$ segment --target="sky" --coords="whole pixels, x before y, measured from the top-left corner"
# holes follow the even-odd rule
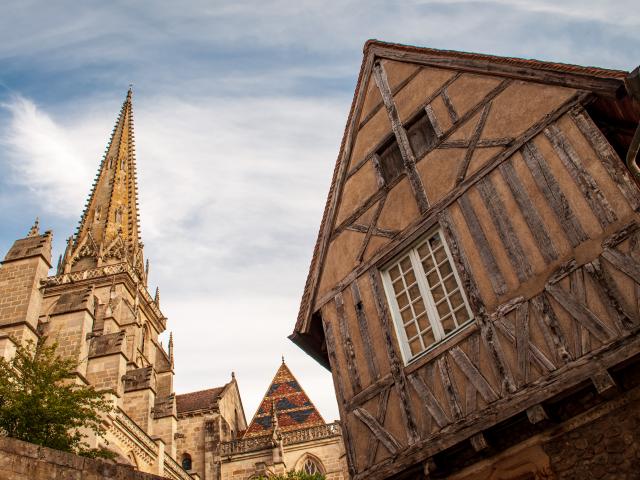
[[[327,422],[339,418],[330,373],[285,338],[293,329],[332,173],[353,94],[365,41],[370,38],[407,44],[631,70],[640,63],[640,12],[635,1],[551,0],[313,1],[74,1],[2,1],[0,5],[0,258],[17,238],[24,237],[37,215],[43,228],[54,230],[53,258],[57,259],[75,228],[129,84],[133,84],[141,225],[146,257],[151,261],[149,288],[152,294],[159,285],[162,311],[168,318],[168,329],[161,338],[166,346],[169,329],[175,340],[175,387],[178,394],[225,384],[235,371],[249,422],[283,357]]]

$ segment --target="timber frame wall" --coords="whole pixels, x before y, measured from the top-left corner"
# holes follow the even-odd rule
[[[398,46],[372,41],[365,46],[365,57],[333,180],[296,328],[291,338],[333,372],[350,469],[355,480],[390,478],[419,465],[422,473],[436,472],[444,453],[465,444],[478,453],[490,447],[483,433],[525,413],[531,428],[549,419],[545,404],[591,384],[600,395],[616,389],[613,373],[640,352],[640,224],[640,191],[614,149],[588,112],[596,106],[621,102],[634,113],[637,124],[640,108],[624,94],[622,72]],[[437,226],[443,231],[476,321],[408,364],[403,361],[379,272],[395,257]],[[406,132],[415,117],[426,114],[438,139],[418,157]],[[380,171],[379,149],[395,140],[404,163],[402,172],[387,184]]]

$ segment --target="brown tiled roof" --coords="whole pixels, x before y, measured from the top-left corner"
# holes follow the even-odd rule
[[[222,393],[226,387],[226,384],[225,386],[178,395],[176,397],[176,401],[177,413],[181,413],[214,408]]]
[[[331,204],[336,193],[338,177],[348,132],[356,109],[356,102],[361,88],[365,87],[364,77],[366,60],[371,50],[376,49],[392,51],[401,55],[405,53],[410,54],[414,53],[452,59],[473,60],[486,63],[487,72],[492,64],[500,64],[566,74],[571,74],[608,79],[622,80],[629,74],[625,71],[575,65],[561,63],[511,57],[503,57],[484,54],[427,48],[384,42],[377,40],[368,40],[364,46],[364,57],[359,74],[352,102],[335,166],[316,242],[312,256],[309,270],[294,331],[290,338],[295,341],[298,333],[304,333],[308,326],[306,322],[312,307],[314,292],[311,285],[318,274],[320,258],[322,254],[320,250],[322,236],[328,222],[332,222],[333,218],[328,218]]]

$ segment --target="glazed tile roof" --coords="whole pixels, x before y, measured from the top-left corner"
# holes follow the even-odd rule
[[[223,391],[227,387],[225,386],[178,395],[176,397],[176,401],[177,413],[182,413],[194,411],[214,408]]]
[[[325,424],[324,420],[304,391],[285,363],[283,362],[276,373],[259,407],[242,438],[257,437],[267,435],[272,435],[274,428],[274,409],[275,409],[278,427],[281,432],[286,432]]]

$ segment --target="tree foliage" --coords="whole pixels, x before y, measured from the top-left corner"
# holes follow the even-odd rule
[[[258,477],[258,480],[325,480],[326,477],[320,473],[310,474],[300,471],[291,471],[286,474],[266,477]]]
[[[15,356],[10,362],[0,357],[0,432],[4,435],[51,448],[87,456],[112,457],[112,453],[104,449],[90,449],[85,440],[88,436],[79,430],[87,428],[103,439],[106,431],[101,418],[101,412],[106,413],[112,408],[105,396],[107,392],[98,392],[91,386],[77,385],[75,371],[78,364],[75,360],[61,358],[56,352],[58,344],[46,345],[43,339],[37,343],[29,342],[24,346],[18,344]]]

